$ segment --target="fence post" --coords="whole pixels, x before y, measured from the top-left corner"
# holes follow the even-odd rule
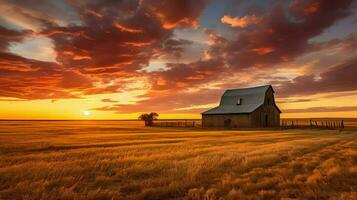
[[[343,130],[344,126],[344,120],[342,120],[341,127]]]

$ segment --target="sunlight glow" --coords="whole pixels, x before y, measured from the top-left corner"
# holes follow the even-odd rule
[[[86,116],[90,116],[92,113],[90,111],[86,110],[81,112],[84,114],[82,115]]]

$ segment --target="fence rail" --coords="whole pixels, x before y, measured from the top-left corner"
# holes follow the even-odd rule
[[[310,128],[331,129],[343,129],[345,128],[345,124],[344,120],[340,119],[282,119],[280,124],[282,128]],[[200,120],[183,120],[177,119],[179,120],[155,120],[152,125],[152,126],[157,127],[202,127],[202,121]]]
[[[344,122],[344,120],[312,120],[314,119],[309,120],[289,119],[283,119],[281,122],[281,126],[284,128],[300,128],[307,127],[314,128],[333,129],[342,129],[345,127]]]
[[[200,120],[181,120],[177,121],[154,121],[153,125],[151,126],[164,127],[201,127],[201,123]]]

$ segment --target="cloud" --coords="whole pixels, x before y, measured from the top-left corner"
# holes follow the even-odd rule
[[[343,38],[338,38],[332,39],[325,41],[319,42],[315,42],[311,43],[310,49],[308,49],[312,52],[327,50],[332,49],[336,49],[336,48],[343,54],[353,55],[357,52],[355,48],[354,48],[357,44],[357,33],[355,32],[353,33],[352,33]]]
[[[299,76],[295,78],[291,81],[286,81],[280,82],[280,86],[277,87],[277,89],[281,95],[279,96],[286,96],[307,95],[314,94],[331,92],[335,92],[352,91],[357,90],[357,86],[355,83],[357,79],[357,58],[347,61],[330,69],[330,70],[320,74],[319,77],[312,75],[305,75]]]
[[[146,112],[153,111],[163,113],[175,113],[179,112],[186,113],[195,113],[200,112],[207,109],[203,106],[200,108],[194,108],[198,105],[204,105],[209,104],[213,102],[218,102],[221,94],[223,93],[222,89],[205,89],[195,92],[190,92],[178,91],[174,93],[155,93],[150,97],[152,98],[144,99],[134,104],[114,104],[114,105],[95,108],[92,110],[110,111],[114,111],[118,113],[122,113],[141,112],[145,111]],[[193,109],[187,110],[183,110],[179,111],[174,108],[192,107],[192,105]]]
[[[343,1],[323,0],[317,0],[313,2],[305,0],[301,1],[293,1],[287,10],[280,5],[275,6],[263,16],[261,22],[250,29],[237,30],[237,37],[229,42],[225,49],[227,62],[233,67],[238,69],[254,67],[264,68],[268,68],[277,64],[291,61],[309,51],[311,45],[309,41],[314,37],[320,35],[324,30],[332,25],[337,21],[349,15],[350,14],[349,7],[352,1],[348,0]],[[317,4],[315,12],[306,12],[306,9],[310,9],[311,4]]]
[[[193,42],[188,40],[182,39],[169,39],[164,42],[163,47],[158,53],[159,55],[160,56],[168,58],[168,57],[181,58],[182,54],[185,50],[185,46],[186,47],[192,44]]]
[[[194,0],[196,1],[188,0],[173,0],[169,1],[153,0],[149,0],[147,1],[143,1],[144,6],[146,6],[151,12],[156,14],[159,17],[163,24],[163,28],[170,29],[177,27],[197,27],[199,18],[201,13],[207,4],[207,0]]]
[[[242,17],[236,17],[232,18],[232,17],[226,15],[222,17],[221,20],[222,23],[228,24],[233,27],[237,27],[244,28],[250,25],[252,25],[259,24],[262,20],[261,18],[254,15],[250,15]]]
[[[92,81],[88,78],[83,75],[78,73],[79,72],[71,71],[63,71],[62,74],[62,78],[58,85],[59,86],[64,89],[69,88],[86,89],[92,87]]]
[[[205,83],[218,78],[222,74],[224,70],[224,65],[221,60],[214,59],[202,60],[189,63],[186,64],[182,63],[168,63],[166,66],[167,70],[148,73],[151,77],[152,85],[152,90],[166,90],[185,89]]]
[[[107,103],[116,103],[119,102],[111,99],[110,99],[103,99],[100,101]]]
[[[28,59],[10,53],[0,52],[0,86],[0,96],[5,97],[12,97],[22,99],[45,99],[68,98],[81,98],[77,93],[91,86],[90,80],[75,72],[65,70],[56,63],[50,62],[46,62]]]
[[[147,66],[150,60],[162,56],[172,56],[179,57],[183,50],[183,46],[191,43],[187,40],[179,39],[174,39],[173,30],[166,26],[175,27],[185,27],[190,26],[197,22],[201,12],[205,5],[204,1],[156,1],[139,1],[109,2],[97,1],[87,4],[82,4],[76,5],[80,15],[83,19],[84,25],[62,27],[58,26],[51,26],[41,32],[42,35],[46,35],[54,41],[55,49],[58,54],[57,61],[68,67],[75,68],[80,68],[80,72],[84,74],[99,74],[103,76],[116,73],[121,77],[127,74],[131,74]],[[181,12],[183,8],[186,12]],[[98,14],[93,16],[93,12]]]
[[[289,103],[295,103],[306,102],[310,102],[314,100],[312,99],[307,99],[301,98],[303,99],[278,99],[276,102],[280,104],[281,103],[286,103],[284,104]]]
[[[0,11],[4,20],[16,26],[20,27],[24,29],[29,29],[33,31],[39,31],[45,26],[53,24],[58,24],[62,26],[78,23],[80,20],[78,15],[75,11],[73,7],[65,1],[47,1],[39,0],[41,1],[31,0],[26,1],[16,0],[2,0],[0,7]]]
[[[20,31],[9,29],[5,27],[0,25],[0,51],[4,51],[7,50],[11,42],[20,42],[24,40],[24,39],[32,33],[32,31],[28,30],[24,30]]]
[[[53,4],[45,2],[41,5],[30,3],[22,4],[18,1],[6,1],[6,8],[18,10],[16,17],[20,21],[27,17],[31,19],[31,23],[37,26],[31,30],[17,31],[0,26],[0,51],[6,51],[11,42],[20,42],[26,37],[46,37],[52,40],[57,57],[55,62],[43,62],[32,59],[27,59],[17,55],[8,53],[2,53],[0,73],[6,76],[1,78],[0,82],[8,86],[1,89],[1,96],[13,97],[26,99],[63,98],[71,97],[78,98],[83,95],[118,92],[123,89],[134,90],[139,88],[131,86],[138,81],[130,80],[134,76],[146,77],[151,76],[140,70],[147,66],[151,59],[168,56],[180,57],[184,50],[184,46],[192,44],[187,39],[174,39],[173,28],[179,27],[186,28],[196,26],[202,11],[205,6],[205,1],[151,1],[97,1],[83,2],[77,1],[55,4],[63,14],[62,8],[70,7],[69,11],[76,14],[68,18],[59,16],[57,10],[47,16],[47,12]],[[183,8],[187,12],[181,12]]]

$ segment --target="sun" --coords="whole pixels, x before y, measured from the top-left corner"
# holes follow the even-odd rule
[[[90,116],[92,113],[90,111],[86,110],[81,112],[84,114],[82,115],[86,116]]]

